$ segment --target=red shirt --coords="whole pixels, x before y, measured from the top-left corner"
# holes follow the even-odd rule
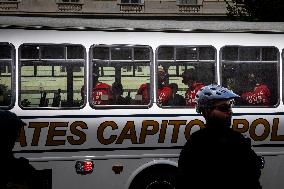
[[[142,104],[145,105],[149,104],[150,98],[149,91],[150,93],[150,85],[149,83],[145,83],[141,85],[140,86],[137,92],[138,95],[142,95]]]
[[[271,95],[270,91],[266,85],[264,84],[257,84],[254,89],[254,91],[248,92],[243,93],[241,96],[242,99],[249,104],[260,105],[269,105],[270,101],[270,99],[269,101]]]
[[[168,102],[172,94],[172,89],[168,86],[164,86],[160,88],[158,88],[158,103],[161,105],[167,105]]]
[[[204,87],[204,84],[202,83],[195,83],[191,85],[186,92],[185,95],[186,106],[195,107],[195,97],[197,92],[203,87]]]
[[[93,88],[92,92],[92,96],[93,104],[96,105],[103,105],[108,104],[108,101],[110,99],[112,98],[111,93],[111,86],[105,83],[98,82],[94,88]],[[103,95],[108,95],[108,100],[106,100],[102,100],[101,97]]]

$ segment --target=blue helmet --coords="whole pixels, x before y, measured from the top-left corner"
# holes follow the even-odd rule
[[[197,93],[195,98],[196,104],[196,110],[199,114],[203,108],[209,108],[213,106],[213,102],[216,100],[228,100],[233,99],[241,97],[233,92],[233,91],[219,85],[215,84],[211,84],[201,88]]]

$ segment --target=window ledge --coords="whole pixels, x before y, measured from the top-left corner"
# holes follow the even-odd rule
[[[118,3],[118,4],[120,7],[120,12],[142,12],[143,10],[144,4],[140,3]]]
[[[84,3],[76,2],[57,2],[58,7],[58,11],[65,12],[78,12],[82,11],[82,8]]]
[[[7,1],[0,1],[0,11],[1,11],[17,10],[18,9],[18,5],[21,1],[19,0],[15,1],[11,1],[5,0]]]
[[[178,4],[177,7],[178,5],[179,12],[183,12],[187,13],[191,12],[195,13],[200,12],[200,10],[202,6],[202,4]]]

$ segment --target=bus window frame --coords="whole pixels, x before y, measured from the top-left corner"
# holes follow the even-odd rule
[[[6,42],[0,42],[0,45],[6,45],[11,47],[11,59],[6,59],[10,62],[11,66],[11,97],[10,104],[7,106],[0,106],[0,109],[8,110],[12,109],[15,105],[16,97],[16,73],[16,51],[15,47],[12,43]]]
[[[282,60],[282,104],[284,104],[284,91],[283,93],[284,89],[284,65],[283,67],[284,61],[284,48],[283,48],[281,53],[280,54],[280,58],[281,58],[280,62],[280,64]]]
[[[150,45],[128,44],[94,44],[90,46],[89,51],[89,79],[88,83],[89,85],[88,100],[89,104],[92,109],[145,109],[150,109],[153,105],[154,101],[153,91],[154,93],[154,79],[153,81],[154,73],[153,49]],[[132,104],[126,105],[94,105],[93,102],[92,97],[93,83],[92,79],[93,75],[93,66],[94,62],[98,61],[98,60],[93,58],[93,48],[96,47],[105,47],[109,48],[109,55],[108,60],[99,60],[101,62],[108,62],[108,65],[117,64],[115,63],[124,62],[122,63],[128,62],[132,63],[139,62],[145,62],[145,63],[149,62],[150,76],[149,74],[150,82],[150,95],[149,104],[145,105]],[[134,60],[135,56],[136,55],[132,54],[132,59],[130,60],[111,60],[111,52],[112,48],[131,48],[132,52],[134,52],[134,48],[136,47],[141,48],[148,48],[149,50],[149,60]],[[139,89],[138,87],[137,90]]]
[[[42,62],[46,61],[49,64],[54,64],[51,62],[59,62],[54,65],[60,64],[59,65],[61,66],[65,64],[67,64],[71,62],[83,62],[84,71],[83,74],[83,85],[86,86],[86,82],[87,70],[86,66],[87,64],[87,55],[86,48],[83,44],[63,43],[22,43],[18,48],[18,106],[23,110],[76,110],[83,109],[86,105],[87,102],[86,97],[86,87],[84,90],[84,97],[85,97],[83,102],[80,106],[76,107],[61,106],[57,107],[47,106],[49,107],[25,107],[21,105],[21,71],[22,61],[34,61],[36,65],[36,62]],[[47,46],[53,46],[51,45],[58,46],[64,46],[65,49],[69,46],[81,46],[84,54],[83,59],[68,59],[67,56],[67,50],[64,50],[65,55],[64,59],[43,59],[39,57],[39,59],[21,59],[21,52],[20,50],[23,45],[35,45],[42,46],[40,45]],[[66,77],[67,79],[67,74]]]
[[[211,45],[159,45],[156,50],[155,53],[156,57],[155,55],[156,60],[155,69],[158,70],[159,66],[165,62],[173,62],[171,63],[177,62],[178,64],[185,65],[183,64],[197,65],[202,62],[207,63],[214,63],[214,81],[211,82],[213,83],[217,83],[218,79],[218,73],[217,68],[218,60],[217,53],[218,55],[217,49],[215,46]],[[200,60],[198,54],[198,59],[194,60],[177,60],[176,57],[176,48],[178,47],[196,48],[205,47],[209,47],[213,49],[215,58],[214,60]],[[174,59],[172,60],[159,60],[158,57],[158,52],[160,47],[173,47],[174,49]],[[169,106],[171,105],[162,106],[157,103],[157,106],[162,109],[191,109],[195,110],[195,107],[187,106]],[[155,90],[156,98],[156,102],[158,102],[158,73],[156,70],[155,76],[155,80],[156,92]],[[180,74],[179,76],[180,78],[182,73],[178,73]],[[174,64],[169,65],[172,66],[174,66]]]
[[[277,97],[277,101],[275,104],[266,106],[267,105],[234,105],[235,108],[277,108],[280,104],[281,99],[280,98],[280,53],[279,49],[275,46],[256,46],[248,45],[250,46],[238,45],[225,45],[220,48],[219,54],[219,58],[220,78],[220,82],[222,86],[223,84],[223,68],[222,66],[224,62],[238,62],[238,64],[256,64],[264,62],[264,64],[275,64],[276,62],[277,80],[277,91],[276,93]],[[258,60],[246,60],[248,61],[239,60],[239,48],[257,48],[261,49],[266,48],[275,48],[277,51],[277,60],[275,61],[276,60],[270,61],[272,60],[266,61],[261,59],[257,61]],[[238,60],[223,60],[222,55],[223,49],[227,47],[234,47],[238,48]],[[260,53],[260,58],[262,58],[261,51]],[[240,94],[239,94],[240,96],[242,95]],[[271,93],[271,88],[270,91]]]

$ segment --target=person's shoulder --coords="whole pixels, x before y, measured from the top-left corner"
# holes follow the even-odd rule
[[[196,84],[197,89],[198,88],[201,88],[205,86],[204,83],[200,83],[202,82]]]
[[[215,130],[214,129],[204,128],[199,129],[201,130],[196,131],[191,134],[190,139],[193,141],[201,141],[203,142],[210,137]]]
[[[96,88],[107,88],[111,87],[109,84],[101,82],[99,82],[96,84]]]
[[[140,88],[144,88],[147,87],[148,83],[144,83],[140,85]]]
[[[223,128],[204,128],[197,131],[192,134],[191,137],[194,140],[204,140],[212,138],[216,138],[220,136],[221,137],[225,136],[230,137],[242,139],[244,139],[244,136],[240,133],[234,130],[229,127],[225,127]]]

